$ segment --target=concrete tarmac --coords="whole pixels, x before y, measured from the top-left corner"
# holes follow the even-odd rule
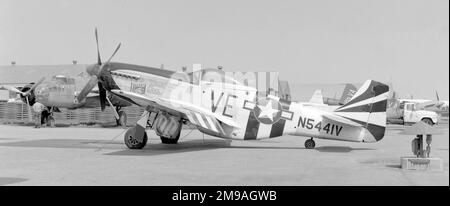
[[[219,185],[374,185],[449,185],[449,125],[435,126],[445,134],[433,136],[431,156],[443,158],[444,162],[444,171],[405,171],[400,168],[400,156],[412,156],[411,147],[412,137],[397,134],[405,128],[404,126],[389,126],[385,138],[378,143],[357,143],[316,139],[316,149],[310,150],[303,147],[306,137],[287,136],[261,141],[230,141],[204,135],[196,130],[183,130],[179,143],[175,145],[163,145],[152,130],[147,130],[149,141],[143,150],[128,150],[123,142],[124,129],[114,128],[98,128],[76,127],[35,129],[28,126],[0,125],[0,185]]]

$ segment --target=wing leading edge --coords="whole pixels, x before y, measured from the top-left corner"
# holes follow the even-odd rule
[[[213,113],[208,110],[190,103],[168,99],[153,98],[138,94],[121,90],[111,90],[111,92],[119,96],[125,97],[130,99],[136,104],[140,106],[144,106],[151,105],[161,110],[171,113],[175,111],[182,114],[184,118],[185,117],[193,124],[197,126],[212,132],[221,134],[225,134],[224,130],[221,124],[222,123],[226,124],[233,127],[240,127],[234,121],[221,116],[217,114]]]

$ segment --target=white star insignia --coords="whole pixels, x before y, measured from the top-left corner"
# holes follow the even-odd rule
[[[272,106],[272,100],[269,100],[267,104],[265,106],[257,105],[257,107],[259,107],[261,111],[258,117],[259,118],[266,117],[273,121],[274,114],[278,113],[279,111],[280,110],[273,109]]]

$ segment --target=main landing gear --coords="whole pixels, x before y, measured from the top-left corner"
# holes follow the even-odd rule
[[[164,112],[160,112],[157,116],[155,122],[154,120],[153,128],[158,136],[160,136],[161,142],[164,144],[177,144],[178,141],[180,137],[182,127],[181,118],[173,116]]]
[[[54,108],[52,107],[47,107],[47,110],[43,110],[39,116],[35,118],[39,118],[40,117],[41,124],[39,125],[46,125],[48,127],[55,127],[56,123],[55,124],[55,120],[53,116]]]
[[[309,139],[307,139],[304,144],[305,148],[308,149],[314,149],[315,147],[315,140],[314,142],[313,138]]]
[[[151,111],[150,107],[147,107],[146,112],[145,110],[141,117],[137,122],[135,126],[128,129],[124,136],[124,141],[126,145],[129,149],[142,149],[146,144],[148,140],[147,134],[145,130],[147,126],[149,126],[154,129],[157,135],[160,136],[162,143],[167,144],[176,144],[179,139],[182,127],[182,123],[181,118],[171,115],[165,112],[160,111],[156,113]]]

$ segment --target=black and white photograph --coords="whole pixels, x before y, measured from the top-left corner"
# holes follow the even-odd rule
[[[168,201],[187,200],[202,203],[220,200],[274,200],[282,198],[281,191],[264,188],[274,186],[449,186],[449,0],[439,0],[192,0],[0,0],[0,186],[176,186],[181,189],[164,188]],[[184,186],[223,187],[215,192],[183,191]],[[242,191],[226,188],[241,185]]]

